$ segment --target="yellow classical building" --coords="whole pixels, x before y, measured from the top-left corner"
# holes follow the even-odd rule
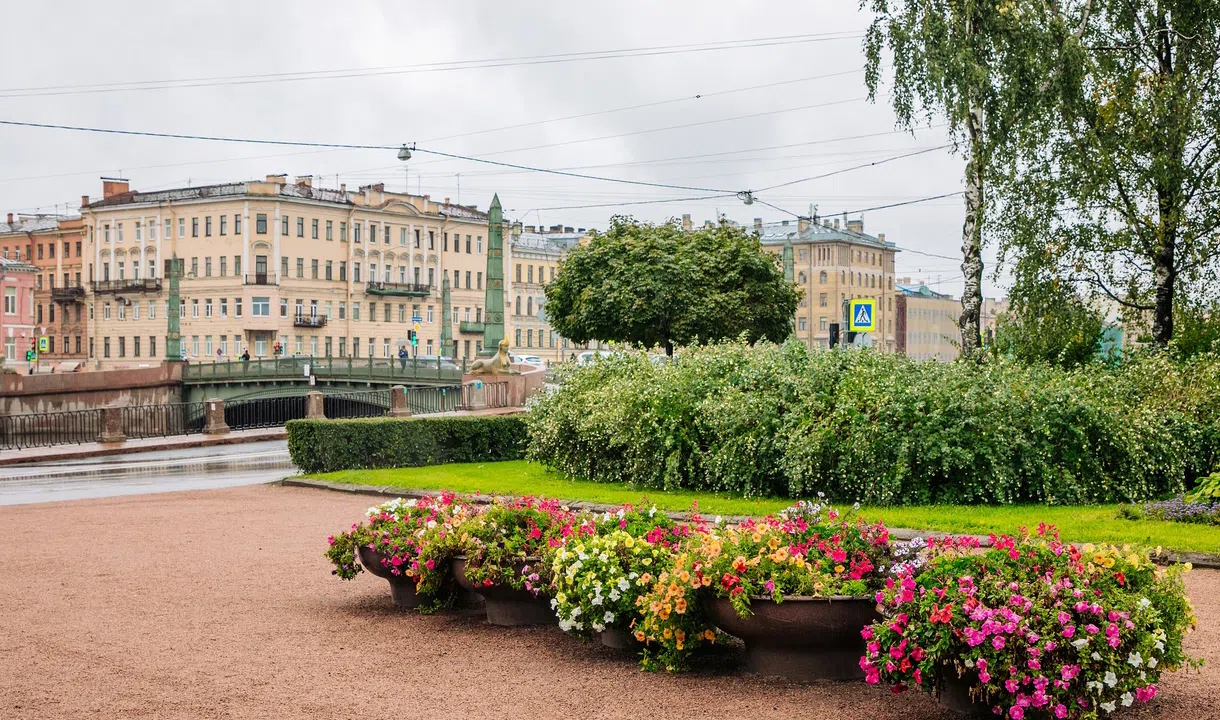
[[[554,280],[560,261],[569,250],[585,241],[588,236],[586,229],[557,225],[546,228],[517,224],[512,226],[511,240],[505,270],[508,293],[505,307],[507,336],[515,354],[526,356],[534,355],[547,362],[554,362],[568,359],[591,345],[587,344],[578,346],[559,336],[551,327],[545,311],[545,286]],[[593,347],[600,347],[600,343],[592,343]]]
[[[419,317],[419,340],[413,354],[471,359],[481,350],[485,284],[487,215],[473,207],[386,191],[381,183],[354,190],[314,187],[311,177],[270,176],[263,180],[150,192],[133,192],[125,179],[104,179],[102,200],[82,202],[88,282],[86,298],[90,367],[104,368],[149,366],[163,360],[168,297],[167,262],[175,253],[185,269],[180,285],[181,333],[185,356],[195,362],[275,355],[397,357],[400,347],[412,351],[408,335]],[[451,283],[451,317],[442,317],[442,280]],[[440,348],[443,322],[452,324],[453,347]]]

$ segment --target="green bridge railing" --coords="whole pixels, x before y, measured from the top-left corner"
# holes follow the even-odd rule
[[[184,368],[183,379],[185,383],[205,383],[215,381],[247,381],[305,379],[311,375],[317,378],[334,379],[370,379],[390,381],[451,381],[459,383],[467,368],[466,359],[458,365],[455,361],[435,358],[421,359],[331,357],[298,357],[260,358],[244,361],[232,361],[191,363]]]

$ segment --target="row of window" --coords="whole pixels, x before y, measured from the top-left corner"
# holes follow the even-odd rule
[[[211,298],[180,299],[180,317],[194,319],[228,318],[231,307],[235,318],[243,317],[243,298],[233,298],[230,306],[230,298],[220,298],[215,301]],[[397,313],[392,302],[368,302],[368,320],[378,322],[380,308],[382,321],[406,323],[417,317],[430,325],[435,320],[435,305],[427,305],[425,314],[421,314],[421,304],[410,305],[410,315],[406,303],[397,303]],[[165,314],[169,309],[169,301],[148,300],[146,306],[141,301],[102,303],[102,316],[104,320],[141,320],[141,307],[145,307],[146,319],[157,319],[157,304],[163,304]],[[335,318],[336,301],[307,300],[296,299],[292,306],[292,317]],[[477,305],[471,318],[471,307],[452,308],[453,322],[482,322],[482,307]],[[269,296],[251,297],[251,315],[255,317],[270,317],[272,304]],[[337,320],[348,320],[348,302],[337,301]],[[290,316],[290,304],[288,298],[281,298],[279,304],[279,317],[286,318]],[[351,321],[361,320],[361,302],[351,302]],[[89,319],[93,320],[93,306],[89,305]],[[77,320],[80,321],[80,309],[77,305]],[[54,318],[52,306],[52,323]]]
[[[535,331],[531,329],[524,331],[525,344],[522,345],[523,331],[520,327],[515,330],[515,347],[535,348]],[[547,338],[544,334],[544,330],[537,330],[537,348],[556,348],[556,341],[557,337],[554,331],[547,331],[549,338],[549,342],[543,343]],[[566,340],[564,346],[566,349]]]
[[[363,243],[365,236],[370,244],[376,243],[381,236],[387,246],[392,244],[393,229],[390,224],[380,224],[370,221],[352,223],[352,240],[356,243]],[[406,247],[411,240],[414,248],[421,249],[426,240],[428,250],[436,250],[436,230],[400,226],[398,235],[399,247]],[[213,235],[213,216],[190,217],[190,237],[209,237]],[[124,222],[116,222],[113,228],[109,222],[102,225],[103,243],[124,242]],[[134,223],[135,241],[144,240],[145,229],[149,241],[156,240],[156,223],[137,220]],[[465,236],[464,249],[467,254],[484,252],[482,235],[469,235]],[[255,234],[268,234],[268,216],[264,212],[255,215]],[[218,215],[216,225],[219,237],[228,235],[229,215]],[[293,219],[289,214],[280,217],[280,236],[289,237]],[[295,219],[296,237],[306,238],[306,218],[298,215]],[[308,219],[310,238],[320,240],[320,219]],[[325,240],[334,240],[335,220],[324,220]],[[454,252],[463,252],[462,234],[454,232],[451,237]],[[339,241],[348,241],[348,222],[338,221]],[[242,234],[242,214],[233,214],[233,235]],[[187,218],[178,218],[178,238],[187,238]],[[173,219],[164,219],[164,237],[170,238],[173,227]],[[449,251],[451,232],[443,234],[443,250]],[[78,258],[81,251],[78,244]],[[367,227],[367,235],[363,229]]]
[[[37,252],[37,259],[55,259],[57,242],[50,242],[45,244],[25,245],[25,260],[28,261],[34,258],[35,247]],[[10,247],[6,246],[0,249],[0,256],[6,259],[22,260],[21,246]],[[69,241],[62,241],[62,258],[66,259],[72,257],[71,251],[73,243]],[[82,241],[75,241],[76,258],[82,257]]]
[[[544,279],[544,272],[548,268],[543,265],[537,265],[537,272],[538,283],[553,282],[555,277],[555,266],[549,267],[549,281]],[[524,265],[526,273],[524,282],[535,283],[535,266],[530,264]],[[515,280],[518,284],[523,282],[523,263],[516,263],[515,268]]]
[[[29,346],[19,346],[17,337],[6,337],[5,342],[5,358],[9,361],[17,361],[19,352],[23,353],[21,356],[24,360],[24,352]],[[61,354],[82,354],[82,336],[76,335],[72,337],[64,336]],[[48,347],[47,354],[56,354],[56,338],[53,334],[47,336]],[[26,339],[22,337],[22,343],[29,343]]]
[[[829,327],[829,319],[826,315],[819,317],[819,325],[818,329],[821,331],[828,331]],[[799,317],[797,322],[798,330],[804,332],[808,330],[807,318],[803,317]],[[892,331],[892,320],[886,320],[886,331]]]
[[[874,274],[863,274],[859,272],[851,273],[841,270],[840,284],[873,288],[878,287],[879,280],[883,289],[888,285],[889,290],[893,290],[893,278],[887,278],[883,279]],[[818,276],[819,284],[825,285],[828,281],[828,271],[820,271]],[[805,272],[799,272],[797,276],[797,283],[803,286],[807,284],[807,277]]]
[[[75,312],[75,322],[81,322],[82,314],[81,305],[75,303],[71,306],[67,306],[59,314],[61,322],[65,323],[69,322],[72,315],[73,308]],[[46,322],[53,325],[56,321],[56,305],[52,303],[47,304]],[[41,325],[44,321],[44,306],[40,302],[36,307],[36,323]],[[8,299],[6,295],[6,313],[8,305]]]

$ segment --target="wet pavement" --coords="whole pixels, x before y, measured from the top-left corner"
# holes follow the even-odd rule
[[[288,457],[286,440],[156,451],[135,454],[68,460],[0,467],[0,506],[177,491],[214,489],[270,482],[294,474],[295,470]]]

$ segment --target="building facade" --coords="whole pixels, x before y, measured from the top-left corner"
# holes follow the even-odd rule
[[[313,187],[312,178],[274,175],[262,180],[144,193],[131,191],[125,179],[103,179],[103,199],[82,204],[88,284],[86,300],[91,367],[137,367],[161,362],[165,349],[168,283],[163,282],[170,258],[176,255],[182,264],[180,303],[183,352],[193,362],[282,355],[323,357],[396,358],[401,347],[414,355],[472,360],[482,347],[487,215],[473,207],[433,201],[430,197],[387,192],[380,183],[354,190]],[[451,280],[451,317],[443,317],[441,290],[444,278]],[[452,348],[439,347],[443,322],[452,322]],[[408,337],[416,322],[419,317],[418,345],[412,346]]]
[[[38,215],[14,217],[10,213],[6,223],[0,225],[0,257],[23,261],[35,266],[34,283],[35,290],[34,321],[39,336],[47,337],[46,351],[38,355],[40,369],[74,368],[76,363],[84,361],[87,351],[87,323],[85,319],[85,290],[83,283],[84,262],[83,223],[79,216]]]
[[[579,350],[587,349],[588,345],[576,346],[557,334],[551,327],[545,311],[545,287],[556,278],[560,261],[567,252],[588,238],[585,228],[575,228],[556,225],[546,228],[514,224],[506,268],[508,292],[506,303],[507,334],[515,354],[534,355],[549,363],[568,359]]]
[[[791,242],[794,252],[794,282],[804,291],[795,316],[795,336],[812,348],[829,348],[829,325],[837,323],[844,329],[843,303],[858,298],[870,298],[876,301],[876,322],[878,330],[872,334],[873,348],[891,353],[896,350],[894,265],[897,248],[894,243],[886,241],[884,233],[875,236],[866,234],[862,220],[848,220],[841,228],[839,220],[817,222],[804,217],[792,222],[764,223],[756,217],[754,227],[766,249],[781,255],[786,243]],[[689,227],[689,216],[683,216],[684,227]]]
[[[38,271],[36,267],[25,262],[0,256],[0,299],[3,303],[0,313],[0,338],[3,342],[4,366],[24,371],[28,368],[26,352],[36,348],[35,321],[35,277]]]
[[[911,278],[899,278],[896,284],[899,293],[897,297],[899,322],[898,351],[913,359],[951,361],[959,357],[961,333],[958,324],[961,313],[961,300],[950,295],[936,292],[924,283],[912,283]],[[985,298],[980,311],[980,328],[984,339],[994,336],[997,317],[1007,309],[1007,301]]]

